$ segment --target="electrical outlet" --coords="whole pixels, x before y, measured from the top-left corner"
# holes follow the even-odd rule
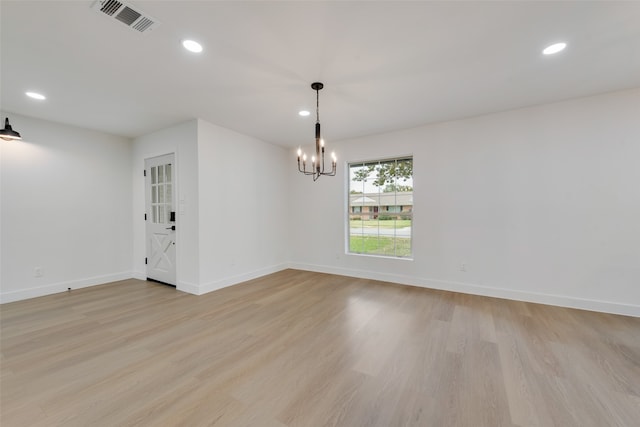
[[[34,270],[34,277],[42,277],[44,275],[42,267],[35,267]]]

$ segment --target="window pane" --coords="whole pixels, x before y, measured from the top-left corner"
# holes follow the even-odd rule
[[[171,182],[172,166],[171,164],[167,164],[165,168],[165,172],[166,182]]]
[[[377,179],[381,192],[388,193],[392,193],[395,189],[395,170],[396,160],[391,160],[389,161],[384,161],[380,162],[380,164],[376,166],[376,171],[379,178]]]
[[[164,185],[162,184],[158,184],[158,202],[160,203],[164,203]]]
[[[157,187],[156,185],[152,185],[151,189],[152,197],[152,203],[156,203],[157,201]]]
[[[164,181],[164,167],[165,166],[161,165],[159,166],[158,167],[158,183],[163,183]]]
[[[157,182],[157,169],[155,166],[151,168],[151,182],[152,184],[156,184]]]
[[[154,223],[158,223],[158,216],[157,212],[158,208],[157,206],[153,206],[152,209],[152,222]]]
[[[163,224],[166,222],[165,219],[165,213],[164,206],[158,206],[158,222],[159,224]]]
[[[350,194],[361,194],[365,193],[365,188],[368,175],[370,174],[369,167],[364,164],[351,164],[350,167]]]

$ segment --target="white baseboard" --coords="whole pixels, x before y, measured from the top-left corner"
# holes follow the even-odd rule
[[[530,292],[501,288],[489,287],[475,284],[434,279],[427,279],[401,275],[372,272],[368,271],[327,266],[302,263],[291,263],[289,268],[325,273],[368,279],[441,290],[521,301],[594,311],[615,314],[640,317],[640,306],[636,305],[579,298],[559,295]]]
[[[146,273],[144,272],[135,271],[132,273],[132,277],[135,279],[146,281],[147,279]]]
[[[132,272],[122,272],[107,275],[99,276],[56,283],[43,286],[24,289],[0,293],[0,303],[6,303],[53,294],[66,291],[70,288],[73,289],[78,289],[123,280],[129,279],[134,277]]]
[[[395,274],[391,274],[303,263],[283,263],[204,284],[199,286],[191,283],[179,282],[177,288],[178,290],[196,295],[200,295],[270,274],[289,268],[368,279],[441,290],[536,303],[630,316],[640,317],[640,306],[636,305],[579,298],[559,295],[530,292],[501,288],[490,287],[469,283],[420,278]],[[66,291],[70,288],[77,289],[133,278],[146,281],[146,275],[139,272],[122,272],[113,274],[63,282],[15,291],[0,293],[0,303],[6,303],[53,294]]]
[[[196,295],[201,295],[200,288],[198,285],[182,281],[178,281],[178,283],[176,287],[177,290],[188,293]]]
[[[281,264],[270,266],[249,272],[215,281],[203,284],[199,288],[200,295],[230,286],[232,286],[243,282],[261,277],[270,274],[286,269],[290,267],[288,263]]]

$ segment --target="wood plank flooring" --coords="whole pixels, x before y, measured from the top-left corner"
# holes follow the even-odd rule
[[[396,285],[374,281],[292,270],[288,270],[201,296],[193,296],[159,284],[130,280],[0,306],[1,326],[0,424],[4,427],[25,426],[254,426],[258,427],[331,426],[492,426],[640,426],[640,319]]]

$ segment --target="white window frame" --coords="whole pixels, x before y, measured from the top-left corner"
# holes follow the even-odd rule
[[[351,201],[355,195],[350,193],[353,190],[360,190],[351,186],[351,171],[352,167],[360,165],[368,165],[376,163],[382,163],[393,161],[411,160],[412,164],[412,174],[409,183],[413,188],[414,168],[414,156],[411,154],[400,156],[388,157],[377,159],[369,159],[361,161],[351,161],[346,163],[346,180],[345,184],[346,194],[346,206],[343,212],[346,212],[345,229],[345,254],[349,255],[371,257],[378,257],[403,260],[413,260],[414,252],[414,242],[413,237],[415,212],[413,199],[414,191],[411,192],[411,200],[409,204],[407,201],[396,202],[396,206],[411,206],[410,212],[388,212],[384,210],[385,204],[381,203],[378,197],[378,208],[375,214],[376,220],[379,216],[392,215],[400,215],[404,217],[408,217],[411,221],[410,233],[408,237],[409,241],[409,253],[404,255],[397,253],[397,246],[394,245],[394,254],[384,253],[359,252],[351,250],[351,218],[359,216],[362,218],[374,215],[374,209],[364,209],[363,207],[359,213],[353,212]],[[397,229],[393,228],[393,237],[397,239]],[[378,195],[385,194],[378,186]],[[378,227],[377,237],[385,236],[380,234],[380,227]],[[396,182],[395,185],[407,185],[403,182]],[[376,175],[372,175],[368,180],[374,180]],[[363,183],[363,197],[368,193],[364,189]],[[393,192],[397,195],[405,192]]]

